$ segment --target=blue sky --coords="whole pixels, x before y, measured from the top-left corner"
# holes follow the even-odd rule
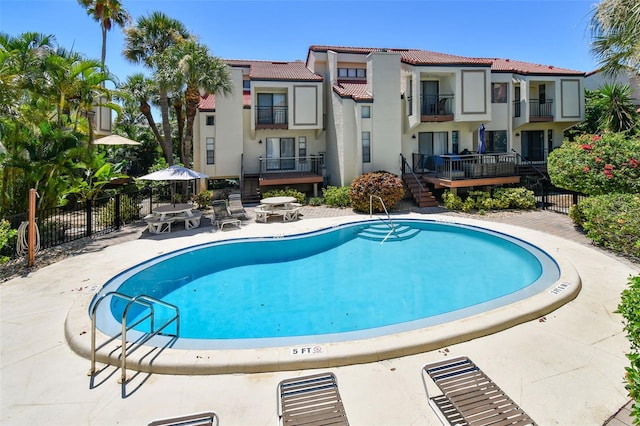
[[[571,0],[412,0],[380,1],[348,0],[312,1],[300,0],[278,1],[218,0],[120,0],[135,20],[154,11],[161,11],[180,21],[218,56],[225,59],[292,60],[305,60],[309,45],[330,45],[399,48],[414,48],[472,57],[499,57],[561,67],[586,72],[594,70],[598,65],[589,51],[589,21],[595,0]],[[99,26],[75,0],[0,0],[0,31],[13,35],[31,31],[54,35],[60,45],[96,59],[100,59],[101,37]],[[117,27],[108,34],[107,66],[121,79],[135,72],[145,72],[141,66],[127,63],[121,55],[124,40],[121,30]]]

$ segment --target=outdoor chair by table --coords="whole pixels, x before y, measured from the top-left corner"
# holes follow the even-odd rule
[[[219,423],[218,415],[214,412],[202,412],[204,413],[199,413],[175,417],[156,420],[149,423],[148,426],[217,426]]]
[[[337,380],[333,373],[322,373],[313,375],[283,380],[278,384],[279,417],[283,425],[349,425],[338,389]]]
[[[443,394],[434,396],[429,398],[429,403],[444,424],[459,425],[536,425],[536,423],[467,357],[460,357],[448,360],[425,365],[422,369],[424,385],[429,397],[426,374]]]

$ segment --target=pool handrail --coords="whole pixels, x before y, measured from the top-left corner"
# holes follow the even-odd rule
[[[373,213],[372,206],[372,201],[374,197],[378,199],[379,199],[380,202],[387,217],[388,222],[387,224],[390,228],[389,232],[381,242],[382,245],[388,238],[392,233],[396,234],[395,226],[387,210],[383,200],[381,197],[373,194],[370,194],[370,216],[371,218]]]
[[[170,324],[175,321],[176,325],[175,334],[169,334],[178,338],[180,331],[180,312],[178,307],[163,301],[144,294],[133,297],[115,291],[111,291],[104,294],[98,298],[92,306],[90,311],[91,321],[91,365],[88,375],[92,377],[95,373],[96,354],[98,350],[116,339],[120,337],[122,341],[121,345],[122,351],[121,358],[121,382],[124,387],[126,383],[126,357],[127,353],[126,338],[126,333],[134,327],[148,319],[150,320],[150,332],[144,334],[144,337],[137,342],[137,346],[131,352],[135,351],[140,346],[163,330]],[[104,342],[98,347],[96,347],[96,321],[98,305],[109,296],[120,298],[128,301],[121,318],[122,328],[121,332],[114,335]],[[160,305],[175,311],[175,315],[170,318],[155,330],[155,313],[154,304]],[[130,307],[137,304],[147,308],[149,313],[141,317],[131,324],[127,324],[127,315]]]

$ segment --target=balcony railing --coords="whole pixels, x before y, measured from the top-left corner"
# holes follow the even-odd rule
[[[256,106],[256,115],[257,125],[271,125],[286,126],[288,123],[288,106]]]
[[[439,178],[453,180],[482,178],[491,177],[516,176],[516,165],[519,157],[514,153],[500,153],[457,155],[453,154],[441,155],[430,155],[415,153],[413,155],[413,168],[415,172],[432,174]]]
[[[453,94],[433,95],[423,95],[421,97],[421,115],[425,116],[426,115],[434,116],[441,115],[453,115],[453,101],[454,97]]]
[[[319,175],[322,175],[322,157],[318,156],[311,156],[307,157],[289,157],[267,158],[261,157],[259,158],[260,166],[260,174],[274,174],[297,173],[311,173]]]
[[[529,102],[530,111],[529,112],[529,117],[533,119],[548,118],[553,118],[553,99],[547,99],[542,100],[538,99],[530,99]],[[514,117],[521,117],[522,101],[514,101],[513,105],[514,109]]]

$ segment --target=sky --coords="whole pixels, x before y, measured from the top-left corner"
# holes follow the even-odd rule
[[[392,0],[385,1],[341,0],[308,1],[304,0],[272,1],[226,0],[120,0],[135,21],[157,10],[180,21],[210,49],[215,56],[225,59],[246,59],[283,61],[306,60],[309,46],[314,45],[419,49],[471,57],[488,57],[518,60],[588,72],[597,68],[597,63],[589,49],[590,39],[589,24],[591,13],[597,2],[593,0]],[[100,59],[101,45],[100,27],[75,0],[0,0],[0,32],[15,36],[25,32],[36,32],[54,35],[59,46],[79,52],[89,58]],[[125,37],[118,26],[108,33],[106,62],[109,70],[121,80],[136,72],[148,72],[140,65],[128,63],[121,55]]]

